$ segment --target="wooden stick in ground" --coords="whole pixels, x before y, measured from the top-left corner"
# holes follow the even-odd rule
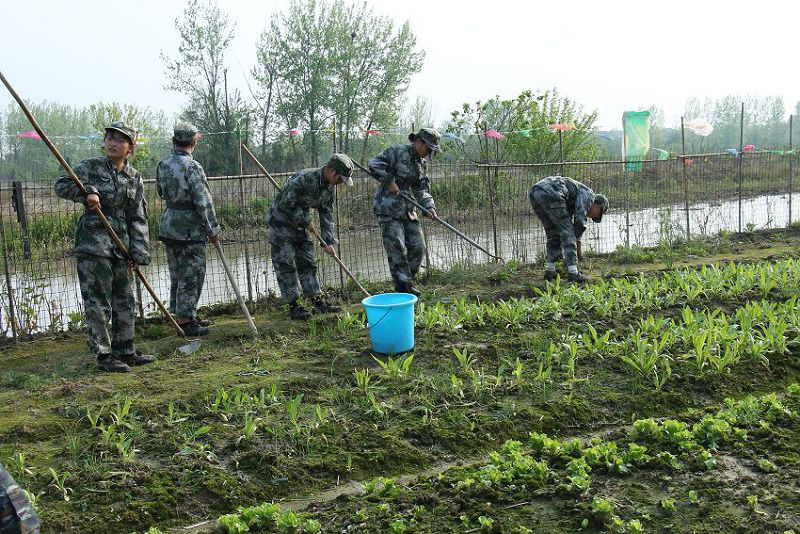
[[[86,196],[87,192],[80,180],[58,150],[48,138],[22,99],[0,70],[0,79],[20,106],[25,115],[40,137],[81,192]],[[172,324],[179,336],[186,338],[185,334],[172,315],[164,305],[140,270],[137,264],[133,270],[159,307]],[[117,247],[122,252],[126,259],[132,261],[130,253],[111,226],[103,211],[99,206],[92,209],[98,216]]]
[[[258,333],[248,309],[240,293],[237,282],[233,276],[229,263],[218,241],[215,241],[214,245],[223,264],[224,269],[233,288],[241,309],[247,321],[250,331],[252,339],[258,339]]]
[[[246,145],[242,144],[243,150],[249,155],[260,170],[273,184],[279,192],[283,190],[282,189],[275,180]],[[360,290],[368,297],[371,295],[360,283],[335,253],[332,256],[337,263]],[[309,229],[322,246],[328,245],[327,244],[312,225]]]

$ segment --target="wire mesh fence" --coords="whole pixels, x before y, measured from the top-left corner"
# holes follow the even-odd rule
[[[537,180],[557,174],[574,177],[608,196],[612,205],[601,224],[590,224],[583,239],[585,251],[610,252],[619,247],[646,246],[725,231],[783,227],[797,220],[793,175],[797,166],[795,153],[699,154],[658,161],[645,161],[633,166],[620,161],[568,162],[551,164],[501,165],[434,163],[429,167],[433,195],[440,215],[495,255],[524,262],[542,260],[545,242],[544,232],[529,206],[528,191]],[[75,224],[84,207],[55,197],[52,174],[34,174],[24,181],[0,180],[0,230],[4,267],[0,291],[0,327],[4,336],[62,329],[81,321],[82,303],[71,249]],[[277,191],[266,177],[254,174],[208,178],[223,231],[222,240],[243,296],[251,301],[279,293],[270,261],[266,212]],[[340,258],[361,281],[388,281],[389,271],[371,202],[378,184],[366,174],[357,171],[353,188],[337,188],[336,215]],[[423,220],[427,248],[423,267],[447,270],[457,264],[487,263],[488,256],[439,225]],[[169,277],[163,245],[156,240],[163,205],[152,178],[145,181],[153,263],[142,270],[162,299],[169,296]],[[209,249],[209,264],[201,304],[230,303],[235,297],[220,262]],[[319,281],[326,287],[351,287],[336,263],[318,250]],[[157,309],[146,292],[139,291],[141,315],[155,314]],[[273,175],[282,185],[290,174]]]

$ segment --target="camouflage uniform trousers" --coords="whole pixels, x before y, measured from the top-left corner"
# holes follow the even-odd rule
[[[180,318],[197,318],[197,307],[204,283],[206,272],[206,244],[202,242],[185,242],[164,240],[171,283],[170,288],[170,311]]]
[[[529,200],[534,211],[541,222],[547,236],[546,255],[546,261],[554,263],[558,259],[564,258],[567,265],[577,265],[577,249],[575,232],[572,217],[569,213],[564,199],[559,196],[553,196],[539,188],[533,187],[529,193]]]
[[[78,277],[85,310],[85,315],[88,332],[88,342],[90,351],[95,354],[110,354],[116,357],[135,354],[134,336],[135,332],[135,301],[126,260],[122,259],[79,254],[77,258]],[[108,328],[109,318],[111,322],[112,337],[110,337]]]
[[[379,217],[378,221],[381,229],[383,244],[388,260],[391,275],[395,283],[407,284],[413,281],[419,271],[425,250],[425,244],[419,220],[402,219],[387,217]]]
[[[270,239],[272,263],[284,302],[289,303],[293,302],[299,298],[298,279],[306,297],[312,297],[321,293],[320,287],[316,274],[317,270],[314,252],[314,244],[303,229],[288,235],[285,227],[279,232],[274,232],[271,226]]]
[[[38,534],[40,525],[35,511],[24,491],[4,468],[0,465],[0,534]]]

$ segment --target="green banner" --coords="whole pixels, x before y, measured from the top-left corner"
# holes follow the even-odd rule
[[[626,162],[626,169],[629,171],[640,171],[642,167],[641,161],[645,159],[647,153],[650,148],[649,130],[650,128],[650,111],[625,111],[623,114],[623,157]]]

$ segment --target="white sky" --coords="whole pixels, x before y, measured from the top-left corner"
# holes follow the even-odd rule
[[[408,19],[426,56],[423,70],[412,79],[408,100],[422,95],[432,106],[437,124],[463,103],[495,97],[512,98],[527,89],[559,88],[560,94],[598,111],[600,128],[620,128],[622,111],[657,106],[665,111],[668,126],[677,124],[686,99],[736,95],[783,96],[788,113],[800,99],[800,78],[797,65],[797,26],[800,4],[791,0],[733,1],[705,0],[660,2],[625,0],[612,1],[436,0],[431,1],[369,0],[376,13],[390,16],[399,23]],[[49,100],[79,106],[101,101],[118,101],[177,113],[184,102],[182,95],[166,91],[162,51],[172,55],[178,41],[173,21],[182,14],[183,3],[172,0],[105,1],[95,0],[0,0],[0,69],[27,101]],[[229,84],[248,94],[242,78],[255,62],[255,44],[273,12],[286,8],[287,0],[218,0],[236,26],[236,38],[229,59]],[[0,87],[0,104],[5,108],[12,98]]]

